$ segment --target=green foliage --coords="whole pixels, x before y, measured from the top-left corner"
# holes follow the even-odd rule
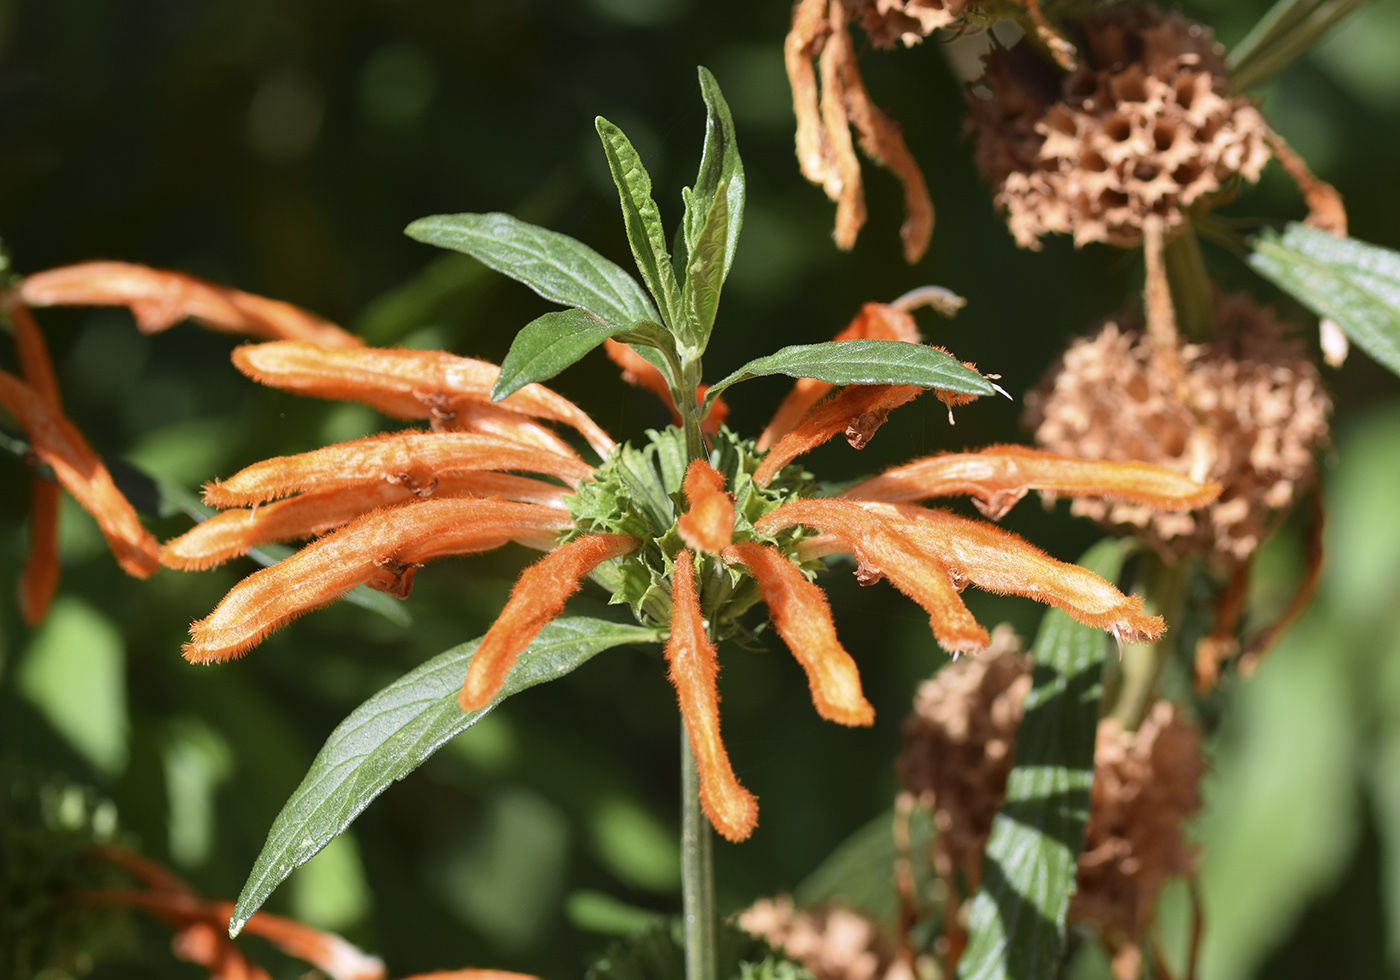
[[[654,323],[606,324],[587,310],[576,308],[544,314],[521,328],[502,363],[500,373],[491,395],[493,401],[500,401],[527,384],[552,378],[610,338],[654,348],[674,355],[674,344],[669,335]]]
[[[585,975],[588,980],[687,980],[684,951],[679,922],[657,924],[631,937],[613,942],[603,956],[591,966]],[[716,980],[812,980],[812,974],[799,965],[772,951],[766,943],[743,932],[729,922],[720,926],[717,939]]]
[[[1324,231],[1292,222],[1281,236],[1269,232],[1256,242],[1249,262],[1258,271],[1319,315],[1334,320],[1351,339],[1392,372],[1400,374],[1400,253],[1350,239],[1339,239]]]
[[[504,699],[523,690],[570,673],[598,653],[620,645],[657,641],[659,635],[653,630],[581,617],[562,617],[545,627],[512,669],[496,699],[487,708],[464,713],[457,704],[457,693],[479,640],[470,641],[441,654],[378,692],[346,718],[328,739],[302,783],[279,814],[238,901],[229,925],[234,936],[280,882],[339,835],[390,783],[409,774],[451,738],[463,732]]]
[[[1279,0],[1243,40],[1231,50],[1227,61],[1232,91],[1246,92],[1264,83],[1311,48],[1334,27],[1365,4],[1368,0]]]
[[[757,377],[778,374],[796,378],[810,378],[840,385],[903,384],[976,395],[992,395],[997,389],[992,383],[945,352],[918,344],[901,341],[859,339],[784,347],[773,354],[752,360],[711,386],[705,396],[709,405],[722,391],[734,384]]]
[[[1101,689],[1100,675],[1108,644],[1102,630],[1084,626],[1058,610],[1046,612],[1033,647],[1033,683],[1017,735],[1015,761],[1007,780],[1005,803],[995,819],[982,864],[982,882],[968,909],[969,944],[958,965],[957,977],[966,980],[1050,980],[1065,948],[1065,918],[1074,885],[1088,817]],[[1123,558],[1123,542],[1107,540],[1092,548],[1078,563],[1110,579],[1116,578]]]
[[[657,320],[657,313],[645,292],[628,273],[587,246],[566,235],[533,225],[502,213],[435,215],[413,221],[404,232],[418,241],[462,252],[531,288],[543,298],[563,305],[584,308],[606,322],[619,324]]]

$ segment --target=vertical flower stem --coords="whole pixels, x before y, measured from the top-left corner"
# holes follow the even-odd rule
[[[686,980],[717,980],[716,945],[716,929],[711,829],[700,805],[698,768],[683,721],[681,738],[682,798],[683,815],[681,849]]]
[[[1167,277],[1176,312],[1178,324],[1186,338],[1196,344],[1210,340],[1213,332],[1212,301],[1212,285],[1194,229],[1189,225],[1165,243],[1164,254]]]
[[[1131,646],[1123,650],[1121,665],[1121,677],[1113,703],[1108,715],[1116,719],[1128,730],[1137,730],[1156,695],[1159,678],[1175,647],[1176,635],[1190,577],[1191,563],[1185,559],[1174,565],[1168,565],[1153,551],[1143,555],[1140,576],[1144,598],[1145,612],[1166,617],[1169,632],[1156,643]]]

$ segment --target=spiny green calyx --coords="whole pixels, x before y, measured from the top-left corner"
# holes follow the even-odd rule
[[[639,550],[599,568],[593,576],[613,592],[611,602],[628,604],[643,624],[665,626],[671,614],[670,580],[676,554],[686,547],[677,530],[677,520],[689,507],[682,486],[688,461],[683,430],[673,426],[660,431],[647,430],[648,442],[641,449],[624,442],[568,500],[575,527],[564,540],[587,534],[623,532],[645,542]],[[752,480],[764,454],[755,451],[753,439],[741,439],[723,425],[711,438],[709,462],[725,478],[727,491],[733,497],[735,516],[732,541],[770,543],[787,553],[804,534],[801,528],[787,528],[774,537],[755,532],[754,523],[784,503],[816,493],[816,481],[799,466],[788,466],[765,487],[758,487]],[[742,632],[734,621],[760,598],[752,579],[742,571],[729,568],[712,555],[703,555],[697,577],[702,608],[714,619],[713,630],[718,638]]]

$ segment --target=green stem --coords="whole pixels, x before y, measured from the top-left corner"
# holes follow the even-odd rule
[[[1189,225],[1165,243],[1164,252],[1167,277],[1174,304],[1178,326],[1187,339],[1196,343],[1208,341],[1213,335],[1212,300],[1212,286],[1195,230]]]
[[[699,409],[697,394],[699,386],[700,364],[698,357],[683,357],[681,362],[680,383],[679,393],[673,393],[673,399],[682,418],[682,425],[685,435],[688,459],[692,461],[699,459],[708,459],[709,450],[700,426]]]
[[[1154,551],[1143,555],[1140,577],[1141,587],[1144,594],[1144,611],[1151,615],[1163,615],[1168,624],[1168,631],[1159,642],[1126,647],[1122,655],[1119,681],[1109,716],[1115,718],[1128,730],[1136,730],[1143,720],[1155,697],[1161,673],[1173,653],[1190,575],[1191,562],[1184,560],[1175,565],[1168,565]]]
[[[683,918],[687,980],[717,980],[716,941],[716,927],[711,829],[699,801],[699,775],[687,732],[682,723],[682,852]]]

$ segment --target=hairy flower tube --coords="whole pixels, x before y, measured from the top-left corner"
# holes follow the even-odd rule
[[[954,652],[978,651],[989,639],[958,596],[965,584],[1036,598],[1131,642],[1160,636],[1164,624],[1103,579],[987,524],[920,506],[916,500],[967,493],[995,519],[1031,489],[1106,497],[1177,510],[1198,506],[1218,492],[1157,466],[1085,461],[1011,446],[920,459],[824,499],[793,459],[840,433],[856,448],[865,445],[891,410],[926,390],[915,385],[849,385],[831,393],[829,384],[802,379],[766,435],[768,452],[714,424],[705,459],[689,459],[683,429],[652,431],[643,445],[616,444],[574,404],[539,384],[528,384],[497,403],[489,399],[501,371],[484,362],[437,352],[320,347],[302,340],[239,347],[233,363],[261,383],[321,397],[356,400],[399,418],[426,420],[431,428],[404,430],[263,461],[205,487],[205,501],[229,509],[162,547],[161,562],[186,570],[209,567],[268,541],[312,539],[293,556],[240,581],[209,616],[193,625],[185,656],[204,663],[237,657],[284,623],[364,585],[405,598],[418,568],[434,558],[479,552],[514,542],[546,552],[522,577],[469,663],[458,700],[465,711],[490,705],[522,652],[589,577],[644,623],[667,630],[666,657],[699,771],[702,806],[717,831],[734,842],[746,838],[757,824],[757,799],[736,778],[721,737],[717,680],[719,644],[748,632],[739,619],[758,603],[807,675],[814,705],[823,718],[846,725],[869,725],[875,713],[862,693],[857,663],[841,644],[827,600],[813,580],[830,554],[853,553],[862,583],[886,578],[925,608],[938,643]],[[870,303],[843,337],[918,338],[906,312]],[[569,443],[580,438],[598,461],[588,463]],[[640,375],[641,357],[611,356]],[[950,406],[973,397],[937,390]]]

